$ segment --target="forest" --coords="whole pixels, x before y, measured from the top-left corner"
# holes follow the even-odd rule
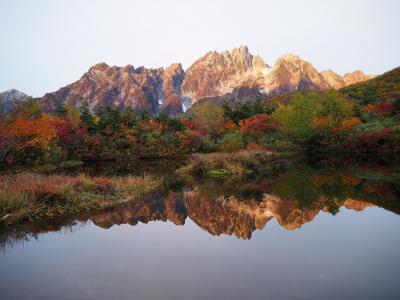
[[[339,91],[331,89],[324,92],[305,92],[291,94],[289,101],[283,102],[258,100],[244,103],[218,105],[208,101],[199,101],[186,113],[178,117],[172,118],[162,113],[156,116],[149,115],[146,111],[136,112],[130,109],[123,110],[113,107],[106,107],[95,114],[91,113],[87,102],[83,101],[79,110],[69,106],[58,106],[53,114],[44,113],[37,102],[29,100],[16,104],[12,111],[3,118],[0,125],[0,167],[5,168],[28,165],[53,164],[69,162],[171,158],[193,153],[201,153],[251,151],[271,153],[290,153],[294,155],[310,155],[314,157],[329,157],[356,158],[360,160],[378,160],[382,162],[398,161],[400,156],[400,70],[399,68],[366,82],[347,87]]]

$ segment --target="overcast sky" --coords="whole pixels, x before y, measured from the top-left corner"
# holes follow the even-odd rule
[[[359,68],[368,73],[379,74],[400,65],[400,0],[394,0],[307,0],[295,1],[282,0],[274,1],[258,0],[194,1],[186,0],[92,1],[88,0],[82,1],[0,0],[0,91],[15,88],[35,97],[53,91],[78,79],[91,65],[101,62],[120,66],[128,64],[149,67],[165,67],[174,62],[181,62],[185,69],[199,57],[210,50],[229,50],[240,45],[247,45],[252,54],[260,54],[268,64],[273,65],[276,59],[284,53],[294,53],[311,62],[319,70],[331,69],[342,74]]]

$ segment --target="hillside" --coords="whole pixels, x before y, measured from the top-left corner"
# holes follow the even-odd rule
[[[392,70],[374,78],[363,82],[358,83],[345,87],[340,90],[340,93],[349,97],[364,104],[376,104],[380,102],[389,102],[394,104],[396,102],[400,102],[400,67],[399,67]]]

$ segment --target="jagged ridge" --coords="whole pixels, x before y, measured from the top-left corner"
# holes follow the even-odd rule
[[[192,64],[185,73],[180,64],[173,64],[167,68],[149,69],[143,67],[135,68],[131,65],[123,67],[109,66],[103,62],[92,67],[77,81],[52,93],[47,94],[39,100],[44,110],[51,112],[60,104],[68,104],[79,108],[83,99],[88,102],[91,110],[96,111],[105,106],[112,105],[124,109],[130,107],[135,110],[146,110],[154,114],[164,111],[172,115],[176,115],[182,113],[184,109],[200,99],[211,97],[224,97],[229,100],[235,101],[240,100],[268,99],[285,93],[300,90],[312,90],[319,91],[332,87],[337,89],[351,84],[369,79],[374,76],[364,74],[360,71],[346,74],[342,77],[330,70],[319,73],[310,63],[295,55],[286,54],[279,58],[272,68],[258,55],[253,56],[246,45],[229,51],[220,52],[210,51]]]

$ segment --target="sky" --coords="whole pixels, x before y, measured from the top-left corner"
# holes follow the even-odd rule
[[[278,57],[286,53],[296,54],[309,61],[319,70],[331,69],[340,74],[359,69],[371,74],[380,74],[400,65],[400,0],[291,0],[270,1],[266,0],[203,0],[199,1],[185,0],[155,1],[147,0],[131,1],[69,0],[0,0],[0,91],[15,88],[37,98],[75,81],[94,64],[104,62],[110,65],[124,66],[128,64],[152,68],[165,67],[175,62],[180,62],[186,70],[200,56],[211,50],[224,51],[246,44],[252,54],[260,54],[269,65],[273,65]]]

